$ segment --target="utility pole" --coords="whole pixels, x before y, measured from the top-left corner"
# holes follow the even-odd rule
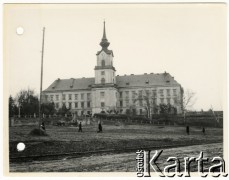
[[[42,95],[42,91],[43,77],[43,64],[44,50],[44,43],[45,31],[45,27],[43,27],[43,34],[42,45],[41,64],[41,72],[40,87],[40,94],[39,109],[39,129],[40,129],[42,118],[41,107]]]

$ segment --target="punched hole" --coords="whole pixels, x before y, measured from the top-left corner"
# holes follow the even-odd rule
[[[22,35],[24,33],[24,29],[21,27],[17,27],[16,32],[18,35]]]
[[[21,142],[17,144],[17,149],[19,152],[24,150],[25,148],[25,144]]]

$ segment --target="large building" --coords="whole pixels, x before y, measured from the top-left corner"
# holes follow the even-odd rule
[[[135,74],[120,76],[116,74],[116,70],[113,64],[113,60],[114,56],[113,51],[108,49],[109,43],[106,36],[105,23],[104,21],[103,37],[99,45],[103,48],[95,54],[97,55],[96,65],[94,69],[95,73],[95,77],[89,78],[56,79],[43,93],[46,101],[54,102],[57,110],[64,105],[68,108],[70,108],[72,113],[74,113],[79,116],[89,114],[102,113],[111,113],[113,112],[122,114],[127,113],[131,113],[139,115],[143,115],[150,111],[150,114],[155,114],[159,113],[159,109],[157,107],[161,104],[169,104],[173,107],[175,107],[177,113],[182,113],[182,99],[183,91],[181,85],[175,81],[175,79],[170,74],[165,72],[156,74],[152,73],[148,74],[146,73],[139,75],[133,75]]]

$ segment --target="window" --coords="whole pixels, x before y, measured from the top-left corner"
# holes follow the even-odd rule
[[[156,98],[153,98],[153,105],[156,105]]]
[[[53,95],[50,95],[50,100],[53,101]]]
[[[141,99],[139,101],[139,106],[143,106],[143,103]]]
[[[140,109],[140,115],[142,115],[142,109]]]
[[[105,84],[105,78],[101,78],[101,84]]]
[[[72,106],[72,103],[70,101],[69,103],[69,107],[71,110]]]
[[[120,92],[120,98],[122,98],[122,92]]]
[[[87,100],[90,100],[90,95],[92,94],[88,93],[87,94]]]
[[[105,103],[103,102],[101,102],[101,107],[105,107]]]
[[[75,100],[78,100],[78,94],[75,94]]]
[[[46,102],[48,99],[48,95],[45,95]]]
[[[159,92],[161,97],[165,96],[164,95],[164,90],[162,89],[161,88]]]
[[[65,101],[62,106],[63,108],[65,106],[66,107]]]
[[[173,89],[173,95],[176,96],[177,94],[177,93],[176,89]]]
[[[126,106],[129,106],[129,100],[126,100]]]
[[[88,100],[87,105],[87,107],[90,107],[90,102]]]
[[[120,101],[120,107],[123,107],[123,101]]]
[[[167,98],[167,104],[170,104],[170,98]]]
[[[69,96],[69,100],[72,100],[72,95],[71,94],[67,95]]]
[[[81,107],[84,108],[84,102],[81,102]]]
[[[105,65],[105,60],[102,60],[101,64],[103,68]]]
[[[78,108],[78,102],[75,102],[75,108]]]
[[[58,102],[59,98],[59,95],[56,95],[56,99]]]
[[[159,103],[163,104],[164,102],[164,98],[160,98],[160,99],[161,102]]]
[[[133,116],[134,115],[136,115],[136,109],[132,109]]]
[[[100,92],[100,98],[104,98],[105,96],[105,92]]]
[[[87,114],[90,115],[92,113],[89,111],[87,111]]]
[[[135,98],[135,91],[132,91],[132,98]]]
[[[157,91],[155,90],[151,91],[153,92],[153,97],[156,97],[157,95]]]
[[[56,107],[58,110],[59,106],[59,103],[56,103]]]
[[[176,97],[172,100],[174,100],[174,104],[177,104],[178,102],[177,98]]]
[[[62,96],[63,101],[64,99],[65,101],[65,97],[66,97],[64,93]]]
[[[126,98],[129,98],[129,91],[124,92],[126,93]]]
[[[170,89],[167,89],[167,96],[170,96]]]
[[[149,94],[149,90],[145,90],[146,95],[148,98]]]
[[[105,75],[105,71],[101,71],[101,75]]]
[[[81,100],[84,100],[84,94],[82,92],[81,96]]]
[[[139,90],[139,97],[142,98],[142,90]]]
[[[81,111],[81,115],[84,115],[84,111]]]
[[[75,115],[78,116],[78,112],[76,110]]]

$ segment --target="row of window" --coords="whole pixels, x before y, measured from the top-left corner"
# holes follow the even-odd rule
[[[91,103],[89,101],[87,102],[80,102],[82,103],[74,102],[75,103],[69,102],[68,104],[68,108],[72,109],[73,107],[73,109],[76,108],[90,108],[91,107]],[[56,103],[55,105],[57,109],[60,108],[59,103]],[[101,107],[105,107],[105,102],[101,102]],[[63,103],[63,106],[66,106],[66,103]]]
[[[76,111],[74,112],[76,116],[90,115],[91,115],[91,111]]]
[[[73,102],[75,103],[69,102],[68,104],[68,108],[72,109],[73,108],[90,108],[91,106],[91,105],[90,101],[86,102],[79,102],[81,103],[77,102]],[[57,109],[60,108],[59,103],[56,103],[55,105]],[[64,106],[66,106],[66,103],[63,103]]]
[[[171,104],[171,98],[160,98],[160,104],[162,104],[166,103],[165,100],[167,100],[167,104]],[[138,99],[140,100],[134,101],[133,102],[134,105],[137,101],[139,104],[139,106],[143,106],[143,102],[144,102],[146,101],[142,99]],[[157,99],[155,98],[153,98],[151,102],[149,102],[155,105],[157,104]],[[125,100],[126,106],[128,107],[130,105],[130,101],[129,100]],[[173,98],[174,105],[175,104],[179,103],[178,102],[177,98]],[[123,107],[123,102],[122,100],[118,102],[120,102],[120,107]]]
[[[145,95],[147,96],[152,95],[154,97],[158,96],[157,95],[157,90],[152,90],[152,94],[150,90],[139,90],[138,92],[135,91],[131,91],[132,97],[133,98],[137,98],[135,97],[141,96],[139,97],[143,96],[143,92],[144,94]],[[162,98],[164,95],[164,90],[166,90],[166,92],[167,96],[171,96],[171,89],[160,89],[158,92]],[[130,91],[126,91],[124,92],[120,92],[119,94],[121,99],[122,97],[123,99],[123,93],[125,93],[125,97],[129,97],[130,93]],[[173,96],[177,96],[177,89],[173,89],[172,92],[173,92]]]
[[[91,95],[91,93],[88,93],[84,94],[86,93],[83,93],[79,94],[67,94],[69,95],[65,94],[62,94],[62,100],[67,100],[65,99],[72,100],[73,100],[73,96],[75,101],[76,100],[79,100],[79,96],[80,96],[80,99],[83,100],[84,100],[86,95],[88,101],[89,99],[90,101]],[[55,100],[58,101],[60,100],[60,96],[59,95],[55,95]],[[50,95],[50,100],[53,101],[54,99],[54,95]],[[46,95],[46,99],[48,99],[48,95]]]
[[[68,97],[68,100],[73,100],[73,96],[74,96],[74,100],[79,100],[79,96],[80,96],[80,99],[83,100],[84,100],[86,95],[88,101],[91,97],[91,93],[82,93],[80,94],[71,94],[65,95],[67,94],[62,94],[62,100],[66,100]],[[144,90],[139,90],[137,95],[136,91],[132,91],[132,98],[136,98],[138,96],[143,96],[143,91]],[[163,97],[164,95],[164,89],[160,89],[159,92],[160,96]],[[152,90],[152,96],[155,97],[157,96],[157,90]],[[167,96],[171,96],[171,89],[166,89],[167,95]],[[105,96],[105,92],[100,92],[100,98],[104,98]],[[175,89],[173,89],[173,96],[177,96],[177,90]],[[125,91],[125,97],[129,97],[130,91]],[[60,100],[59,95],[55,95],[55,100],[58,101]],[[150,95],[150,91],[149,90],[145,90],[145,92],[144,92],[146,95]],[[53,101],[54,99],[54,95],[50,95],[50,100]],[[120,98],[123,98],[123,92],[120,92],[119,94]],[[105,79],[103,78],[102,78],[104,82],[105,84]],[[48,99],[48,95],[46,95],[46,99]]]

